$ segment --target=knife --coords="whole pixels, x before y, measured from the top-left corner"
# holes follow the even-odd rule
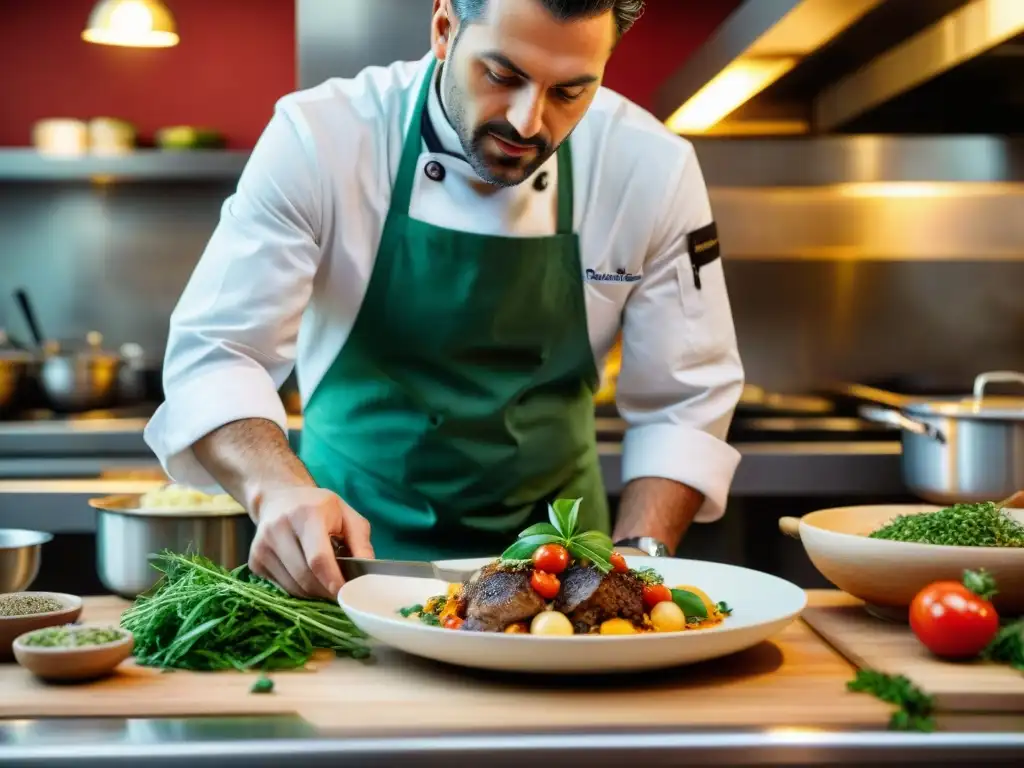
[[[480,569],[476,568],[446,568],[434,563],[423,561],[407,561],[368,559],[343,556],[336,556],[343,577],[347,581],[366,575],[383,575],[430,579],[436,579],[449,583],[464,583]]]

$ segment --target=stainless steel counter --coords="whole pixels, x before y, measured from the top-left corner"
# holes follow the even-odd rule
[[[877,763],[894,765],[971,763],[980,764],[1010,763],[1024,755],[1024,733],[954,733],[910,734],[889,732],[808,729],[663,731],[625,729],[620,732],[514,733],[470,733],[452,736],[413,734],[406,737],[356,736],[317,731],[300,718],[283,716],[269,718],[49,720],[0,721],[0,761],[9,766],[129,766],[211,768],[278,766],[295,759],[306,768],[322,766],[450,766],[456,764],[518,767],[540,763],[619,767],[626,761],[652,766],[699,765],[812,765],[851,766]]]

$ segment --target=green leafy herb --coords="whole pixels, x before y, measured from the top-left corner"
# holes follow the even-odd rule
[[[732,609],[725,601],[721,601],[716,604],[716,610],[723,615],[727,616],[732,614]]]
[[[253,684],[250,689],[250,692],[258,694],[269,693],[273,691],[274,687],[273,680],[263,675],[261,675]]]
[[[982,658],[994,662],[1007,664],[1017,670],[1024,671],[1024,620],[1018,620],[1002,626],[993,639],[982,653]]]
[[[700,597],[693,593],[686,590],[676,589],[671,589],[672,599],[682,610],[687,620],[696,619],[704,619],[708,618],[708,613],[703,601]]]
[[[871,538],[938,545],[991,547],[1024,547],[1024,527],[993,502],[958,504],[935,512],[904,515],[899,516],[886,525],[870,534]]]
[[[284,669],[300,667],[307,663],[316,649],[332,649],[338,654],[362,658],[370,654],[363,635],[335,602],[295,599],[273,584],[251,573],[244,565],[230,571],[199,555],[183,555],[165,551],[158,558],[157,567],[164,575],[150,594],[140,597],[124,615],[120,624],[135,635],[134,654],[141,665],[195,670],[256,669]]]
[[[607,574],[611,569],[610,559],[613,549],[613,544],[609,536],[599,531],[587,531],[581,532],[577,530],[579,511],[582,499],[559,499],[549,506],[549,521],[535,524],[522,531],[515,542],[503,552],[500,559],[503,563],[528,561],[538,548],[546,544],[558,544],[565,547],[572,557],[588,562],[602,572]]]
[[[889,726],[891,730],[931,732],[936,728],[933,716],[934,702],[932,698],[913,685],[909,679],[902,675],[894,676],[870,670],[858,670],[854,680],[848,682],[847,687],[849,691],[869,693],[888,703],[896,705],[898,709],[890,718]]]
[[[440,619],[437,614],[426,612],[424,612],[419,615],[420,620],[425,624],[431,626],[440,626]]]
[[[408,618],[414,614],[418,614],[422,612],[424,608],[420,603],[415,605],[400,609],[399,612],[403,617]]]
[[[998,592],[994,578],[982,568],[977,571],[964,570],[963,582],[964,586],[972,592],[985,600],[991,600]]]
[[[641,569],[631,569],[630,573],[643,584],[651,586],[664,584],[664,577],[652,568],[645,568]]]

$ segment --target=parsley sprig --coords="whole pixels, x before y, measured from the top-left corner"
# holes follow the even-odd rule
[[[849,691],[869,693],[888,703],[897,705],[897,709],[890,718],[889,726],[890,730],[933,732],[936,726],[933,715],[934,703],[932,698],[921,691],[904,675],[891,675],[871,670],[862,669],[857,671],[855,679],[846,683]]]
[[[529,559],[538,548],[546,544],[558,544],[565,547],[573,558],[588,561],[602,573],[611,572],[610,558],[613,550],[613,543],[610,537],[599,531],[578,531],[578,516],[582,499],[559,499],[549,506],[549,522],[535,524],[521,532],[515,542],[503,552],[500,559],[505,562],[521,562]]]

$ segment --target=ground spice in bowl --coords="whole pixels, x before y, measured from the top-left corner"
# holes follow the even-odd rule
[[[8,618],[47,613],[61,610],[66,607],[63,603],[51,597],[26,593],[0,594],[0,617]]]
[[[27,635],[21,641],[25,646],[45,648],[79,648],[89,646],[105,645],[123,640],[127,636],[126,632],[114,627],[62,626],[42,629]]]

